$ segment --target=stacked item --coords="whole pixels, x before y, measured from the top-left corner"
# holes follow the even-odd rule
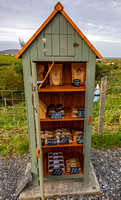
[[[41,137],[41,139],[45,139],[45,145],[49,144],[48,143],[48,138],[57,138],[57,142],[59,145],[60,141],[60,138],[65,137],[69,137],[69,143],[73,143],[71,130],[70,129],[63,128],[59,129],[53,129],[50,131],[45,130],[47,131],[40,131]]]
[[[57,106],[56,106],[52,104],[51,103],[48,107],[47,111],[48,110],[47,114],[48,112],[48,116],[52,117],[50,118],[53,119],[60,119],[64,117],[65,116],[65,112],[64,107],[62,104],[57,104]]]
[[[71,169],[71,167],[79,167],[79,173],[81,170],[80,163],[78,158],[74,158],[66,160],[66,172],[70,173]]]
[[[49,152],[48,155],[48,170],[49,174],[53,173],[53,169],[62,169],[62,173],[64,173],[65,172],[64,161],[63,153],[61,152]]]
[[[77,143],[77,139],[80,137],[81,137],[83,141],[83,136],[84,134],[83,129],[79,129],[77,130],[72,130],[73,140],[74,143]]]
[[[48,138],[53,138],[54,136],[53,137],[53,132],[51,131],[40,131],[41,137],[41,139],[45,139],[45,145],[49,144],[48,143]]]
[[[71,106],[71,117],[73,117],[84,118],[84,108],[82,108],[79,106]]]
[[[55,129],[53,133],[54,133],[54,137],[57,138],[57,143],[61,142],[60,141],[60,138],[65,137],[69,137],[69,143],[72,143],[73,142],[72,138],[72,134],[70,129],[62,128],[60,129]]]

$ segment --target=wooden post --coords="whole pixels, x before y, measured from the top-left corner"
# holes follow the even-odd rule
[[[105,105],[106,91],[107,77],[102,77],[101,80],[101,87],[100,96],[100,100],[99,115],[99,120],[98,135],[101,136],[102,136],[103,132],[104,121],[104,117]]]
[[[4,106],[6,107],[7,106],[6,99],[5,97],[4,99]]]

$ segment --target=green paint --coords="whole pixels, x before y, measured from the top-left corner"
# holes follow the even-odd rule
[[[27,114],[28,128],[29,136],[30,152],[31,164],[32,180],[33,185],[36,186],[38,185],[38,179],[37,170],[35,164],[36,162],[37,164],[36,151],[35,134],[34,116],[33,110],[32,99],[32,86],[29,82],[29,77],[31,76],[30,61],[29,53],[29,49],[28,48],[22,56],[23,64],[24,80],[25,94],[26,100]]]
[[[93,98],[94,88],[95,72],[96,56],[90,48],[89,61],[88,63],[87,61],[86,72],[86,90],[85,107],[85,112],[84,129],[84,162],[84,181],[87,182],[88,182],[89,176],[90,156],[91,146],[91,139],[92,125],[92,121],[90,125],[88,123],[90,116],[91,115],[93,114]]]
[[[38,158],[38,162],[39,174],[40,188],[42,196],[42,200],[44,200],[44,194],[43,177],[42,156],[41,143],[40,130],[40,126],[39,111],[38,96],[37,81],[36,65],[36,63],[31,63],[32,67],[32,73],[33,83],[33,87],[34,103],[34,107],[36,110],[34,112],[35,118],[36,134],[37,144],[37,148],[40,153],[40,158]]]

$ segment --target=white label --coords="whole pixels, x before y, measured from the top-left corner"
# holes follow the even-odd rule
[[[54,160],[54,164],[59,164],[59,160]]]
[[[58,156],[53,156],[53,159],[58,159]]]
[[[54,169],[58,169],[60,166],[58,165],[54,165]]]

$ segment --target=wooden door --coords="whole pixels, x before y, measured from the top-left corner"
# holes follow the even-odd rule
[[[44,200],[44,182],[43,173],[42,156],[41,142],[40,131],[40,125],[39,112],[38,97],[37,80],[36,67],[36,63],[31,62],[33,63],[31,63],[32,67],[32,75],[33,87],[33,91],[31,92],[33,92],[32,96],[33,94],[33,98],[34,114],[35,127],[36,139],[36,150],[38,162],[38,170],[40,185],[41,194],[42,200]]]

